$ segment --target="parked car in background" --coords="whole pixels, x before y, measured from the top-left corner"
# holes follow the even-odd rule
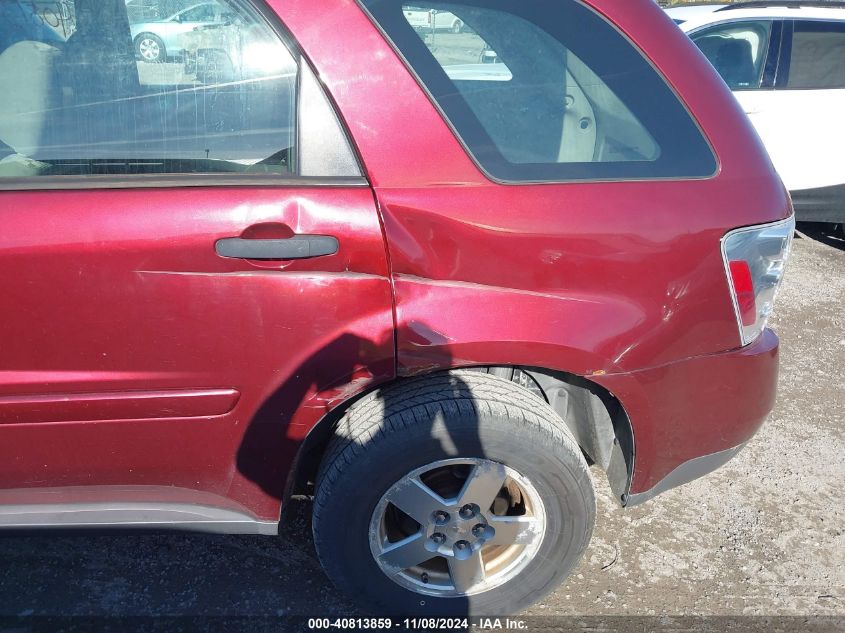
[[[669,6],[665,8],[666,13],[679,25],[687,21],[713,12],[728,5],[725,3],[703,3],[687,3]]]
[[[205,23],[182,35],[197,58],[212,50],[232,61],[232,76],[190,81],[176,64],[155,66],[138,61],[124,0],[68,0],[77,28],[65,46],[7,36],[11,22],[0,20],[0,109],[0,296],[7,298],[0,333],[0,529],[151,528],[276,536],[294,497],[313,496],[313,543],[329,578],[371,612],[412,615],[494,615],[522,610],[564,582],[587,550],[596,517],[595,473],[620,507],[642,504],[727,462],[750,441],[774,405],[780,342],[767,325],[790,251],[794,220],[789,197],[748,121],[710,65],[651,0],[456,0],[447,6],[472,32],[431,36],[414,27],[401,0],[218,0],[213,15],[237,14],[222,27]],[[413,0],[422,12],[443,4]],[[483,64],[485,49],[501,60]]]
[[[179,58],[185,53],[180,41],[183,35],[205,26],[225,24],[234,17],[234,13],[217,2],[207,2],[190,6],[164,18],[160,19],[131,23],[130,28],[136,53],[142,61],[154,63],[163,62],[170,58]]]
[[[126,0],[126,4],[127,14],[130,24],[142,22],[155,21],[164,17],[161,11],[161,3],[157,0]]]
[[[446,30],[456,33],[460,33],[464,30],[465,26],[463,21],[452,13],[448,11],[439,10],[428,8],[422,8],[414,6],[403,6],[403,11],[408,22],[414,29],[433,31]]]
[[[845,223],[845,162],[843,155],[845,140],[845,3],[791,1],[739,3],[685,22],[681,27],[710,61],[731,89],[756,128],[793,199],[798,220]]]

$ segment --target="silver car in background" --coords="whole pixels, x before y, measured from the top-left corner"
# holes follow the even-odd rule
[[[181,40],[184,35],[202,27],[225,24],[234,17],[230,10],[214,2],[206,2],[192,5],[164,18],[130,24],[130,28],[137,56],[143,61],[153,63],[165,62],[169,58],[182,58],[184,51]]]

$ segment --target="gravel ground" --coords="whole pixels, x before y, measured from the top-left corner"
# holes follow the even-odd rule
[[[634,509],[620,511],[615,505],[599,471],[599,518],[593,542],[583,562],[567,583],[529,612],[535,615],[697,615],[836,616],[835,628],[845,630],[845,507],[842,502],[845,462],[845,243],[816,233],[809,239],[798,239],[773,324],[783,340],[780,397],[770,420],[742,453],[719,471]],[[319,568],[308,533],[307,509],[304,505],[287,528],[285,539],[178,534],[14,535],[0,537],[0,616],[200,616],[355,615],[351,605],[335,592]],[[166,628],[194,630],[184,619]]]

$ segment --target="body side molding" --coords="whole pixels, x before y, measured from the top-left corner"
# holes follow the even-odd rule
[[[246,514],[218,507],[187,504],[163,503],[108,503],[30,504],[0,506],[0,530],[67,529],[91,528],[110,529],[156,529],[227,534],[246,534],[277,535],[279,523],[272,521],[260,521]]]

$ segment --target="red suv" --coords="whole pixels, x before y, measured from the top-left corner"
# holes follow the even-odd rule
[[[765,327],[789,251],[793,225],[790,199],[736,101],[705,59],[651,0],[409,0],[216,0],[232,19],[183,34],[193,59],[152,63],[138,56],[125,0],[66,0],[60,9],[11,0],[0,23],[0,283],[5,307],[0,329],[0,528],[141,527],[274,535],[291,495],[314,494],[313,531],[319,557],[333,581],[375,612],[485,614],[518,611],[551,590],[570,573],[588,545],[596,513],[592,472],[604,471],[620,506],[634,505],[720,466],[749,440],[773,406],[779,340]],[[460,29],[437,29],[439,11],[462,24]],[[423,9],[433,16],[428,22],[408,19]]]

